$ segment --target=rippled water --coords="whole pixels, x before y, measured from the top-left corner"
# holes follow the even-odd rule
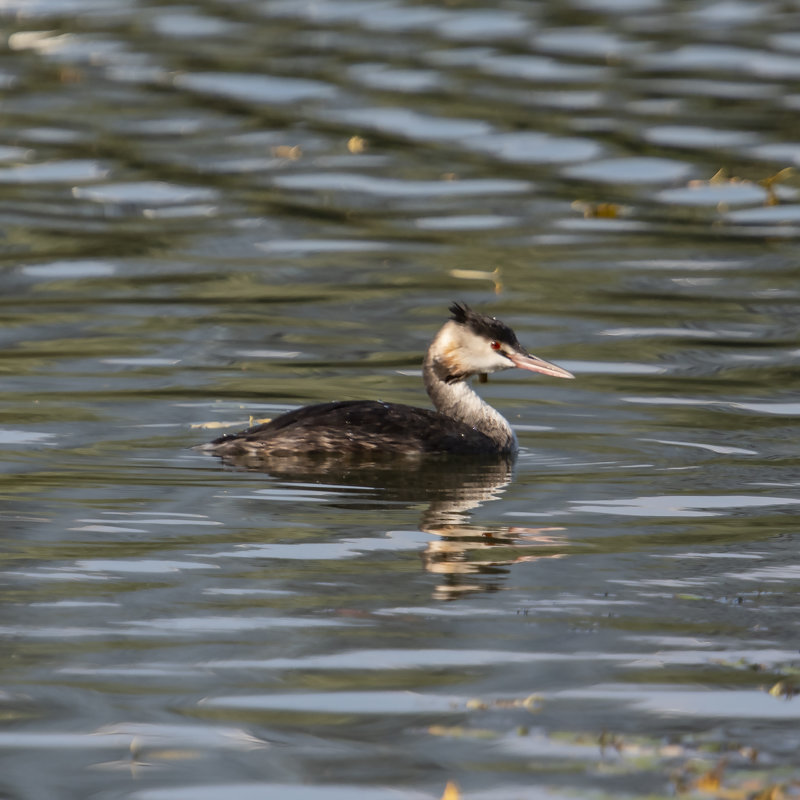
[[[0,53],[0,490],[3,499],[0,796],[12,798],[129,798],[133,800],[440,798],[451,779],[465,798],[581,798],[799,793],[798,560],[798,317],[800,42],[796,4],[648,0],[421,4],[405,0],[296,0],[172,5],[111,0],[0,0],[5,46]],[[504,373],[480,389],[516,426],[523,449],[514,469],[455,463],[417,470],[316,469],[291,460],[270,475],[227,468],[189,446],[300,404],[336,398],[374,398],[422,404],[419,359],[452,300],[464,300],[509,322],[530,350],[577,373],[572,383]]]

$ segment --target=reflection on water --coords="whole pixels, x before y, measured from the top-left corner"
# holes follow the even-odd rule
[[[374,503],[427,504],[419,523],[419,530],[432,535],[422,554],[424,568],[442,580],[432,594],[437,599],[454,599],[463,593],[499,589],[509,566],[524,561],[562,557],[558,549],[568,544],[561,527],[532,527],[471,524],[471,511],[488,502],[498,500],[513,478],[513,461],[505,458],[460,458],[436,457],[398,462],[395,457],[364,457],[296,454],[263,458],[227,456],[222,461],[232,468],[263,473],[281,481],[278,490],[256,489],[252,495],[238,495],[239,500],[268,496],[293,502],[324,502],[331,492],[339,494],[336,506],[365,509]],[[284,546],[283,557],[302,558],[298,545]],[[305,557],[320,558],[323,547],[316,542]],[[279,556],[274,545],[258,551],[264,555]],[[344,557],[342,548],[329,548],[332,556]],[[358,551],[358,542],[348,541],[345,547]]]
[[[427,570],[443,578],[443,582],[436,587],[434,595],[435,599],[454,599],[467,592],[485,591],[502,588],[502,577],[508,573],[507,567],[526,561],[559,558],[564,555],[558,550],[567,544],[567,538],[560,534],[563,528],[485,527],[453,524],[425,527],[427,531],[440,537],[428,544],[423,555],[424,563]]]
[[[798,583],[797,277],[800,49],[792,4],[618,2],[418,4],[400,0],[276,0],[170,5],[110,0],[5,0],[0,6],[6,48],[0,50],[0,424],[2,715],[0,794],[11,797],[236,798],[440,797],[449,778],[470,798],[623,796],[791,794],[796,783]],[[543,357],[557,354],[580,378],[566,386],[503,375],[480,389],[515,425],[523,448],[516,463],[440,463],[426,470],[283,459],[260,472],[193,453],[203,423],[236,426],[304,404],[349,397],[422,404],[418,360],[448,305],[456,299],[499,316]]]

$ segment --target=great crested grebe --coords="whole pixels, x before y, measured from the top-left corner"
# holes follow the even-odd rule
[[[560,378],[574,378],[569,371],[529,354],[522,347],[512,329],[497,319],[474,312],[467,305],[455,303],[449,309],[452,316],[437,333],[429,347],[423,363],[423,378],[427,392],[437,410],[376,401],[339,401],[306,406],[284,414],[269,422],[218,438],[200,448],[223,457],[269,458],[283,454],[339,453],[343,455],[389,453],[408,455],[442,453],[509,456],[518,450],[517,438],[507,420],[473,391],[468,382],[469,378],[514,367]]]

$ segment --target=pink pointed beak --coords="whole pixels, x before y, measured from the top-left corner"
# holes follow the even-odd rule
[[[535,356],[515,352],[505,353],[505,354],[517,368],[560,378],[571,379],[575,377],[572,373],[556,365]]]

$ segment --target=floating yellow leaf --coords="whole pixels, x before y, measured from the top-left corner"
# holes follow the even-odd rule
[[[497,268],[491,272],[478,270],[464,269],[456,269],[458,268],[449,270],[450,275],[457,278],[464,279],[479,280],[483,279],[490,280],[494,280],[499,274],[499,268]]]
[[[720,168],[708,181],[709,184],[720,184],[728,182],[730,180],[737,180],[735,179],[729,179],[726,168]]]
[[[299,160],[302,156],[302,151],[299,145],[290,146],[288,145],[282,145],[271,148],[273,156],[290,160]]]
[[[251,415],[249,422],[237,421],[219,421],[190,424],[190,428],[194,429],[213,430],[223,428],[251,426],[270,422],[271,418],[254,419]]]
[[[614,219],[620,217],[623,211],[623,206],[615,203],[607,202],[594,203],[582,201],[575,201],[570,205],[573,209],[581,211],[585,219],[598,218]]]
[[[776,173],[758,181],[729,175],[725,168],[720,169],[707,180],[700,180],[696,179],[688,181],[687,185],[691,188],[697,188],[705,186],[736,185],[752,185],[757,184],[766,190],[766,197],[764,202],[765,206],[775,206],[781,202],[776,191],[776,185],[795,175],[796,171],[794,167],[788,167],[780,170]],[[720,203],[717,209],[723,213],[727,211],[727,205]]]
[[[461,800],[461,794],[456,784],[452,781],[448,781],[443,794],[441,800]]]
[[[729,178],[726,168],[720,168],[717,172],[708,179],[693,179],[688,181],[687,185],[691,188],[698,188],[709,185],[719,185],[729,183],[738,183],[742,180],[738,178]]]
[[[782,169],[773,175],[759,181],[759,184],[767,188],[771,188],[774,184],[779,183],[791,177],[796,173],[796,169],[793,167],[787,167]]]
[[[771,206],[779,205],[780,201],[775,190],[775,185],[785,180],[795,174],[795,169],[792,167],[788,167],[781,170],[773,175],[759,181],[759,184],[767,190],[767,197],[764,205]]]
[[[712,773],[708,773],[695,780],[694,788],[700,791],[711,792],[715,792],[719,790],[720,786],[720,778]]]
[[[606,203],[598,203],[595,207],[594,212],[594,216],[598,218],[618,218],[623,207],[614,203],[604,202]]]
[[[494,285],[494,290],[497,295],[502,291],[502,286],[500,269],[496,268],[492,271],[487,271],[455,268],[448,271],[453,278],[468,280],[486,280],[491,281]]]
[[[350,153],[355,154],[363,153],[367,147],[367,143],[365,139],[359,136],[355,135],[350,137],[347,143],[347,148]]]
[[[800,690],[794,682],[795,681],[783,679],[773,685],[768,692],[772,697],[781,697],[789,699],[800,693]]]
[[[532,694],[523,699],[521,705],[526,709],[530,711],[540,711],[542,704],[542,698],[540,695]]]
[[[694,787],[700,791],[717,792],[720,788],[726,761],[722,760],[710,771],[700,776],[694,783]]]

